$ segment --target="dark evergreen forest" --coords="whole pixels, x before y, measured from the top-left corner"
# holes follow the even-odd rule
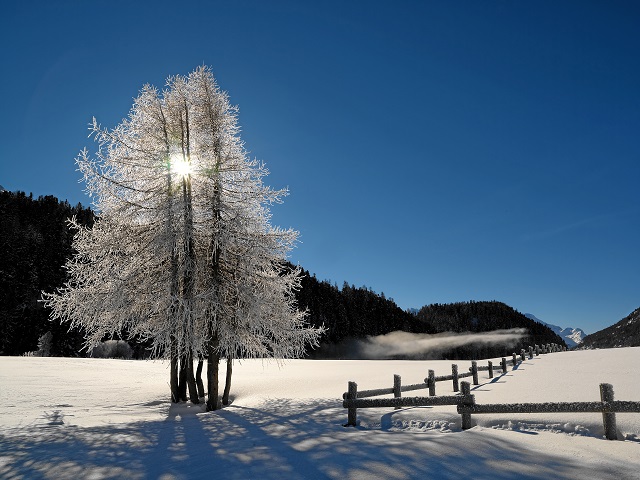
[[[94,213],[80,204],[73,206],[52,196],[34,198],[21,192],[0,191],[0,355],[17,355],[37,350],[39,337],[49,331],[53,334],[52,353],[65,356],[77,356],[82,343],[83,333],[78,331],[69,331],[68,326],[48,321],[49,313],[39,301],[42,290],[51,291],[63,285],[66,275],[63,265],[72,252],[71,244],[74,232],[68,228],[66,220],[74,215],[83,225],[92,226]]]
[[[94,217],[93,212],[80,204],[73,206],[52,196],[34,198],[29,194],[0,191],[0,334],[0,355],[18,355],[38,350],[38,338],[50,331],[52,335],[51,354],[62,356],[79,356],[84,333],[48,320],[49,313],[39,301],[42,291],[53,291],[64,284],[66,275],[63,265],[72,254],[73,233],[67,225],[67,219],[74,216],[84,225],[91,227]],[[442,305],[436,304],[423,307],[416,315],[400,309],[394,301],[365,287],[356,287],[345,282],[341,289],[327,281],[320,280],[303,269],[302,288],[296,294],[298,306],[309,311],[308,321],[315,326],[325,325],[327,331],[318,350],[309,352],[310,358],[357,358],[357,353],[349,348],[354,339],[363,339],[400,330],[407,332],[432,334],[444,332],[484,332],[498,329],[527,328],[528,334],[516,345],[493,347],[474,345],[443,352],[442,358],[483,358],[508,355],[514,350],[535,344],[564,342],[547,327],[529,319],[509,306],[499,302],[470,302]],[[129,339],[137,358],[145,357],[145,345]]]
[[[527,349],[529,346],[553,343],[566,347],[564,340],[545,325],[532,320],[506,304],[496,301],[471,301],[449,304],[433,304],[421,308],[416,315],[418,320],[439,332],[486,332],[519,328],[526,328],[527,334],[513,346],[486,346],[476,345],[458,348],[447,353],[448,358],[483,358],[507,356],[514,352],[519,352],[521,348]]]

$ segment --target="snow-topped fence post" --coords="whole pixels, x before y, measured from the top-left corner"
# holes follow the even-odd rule
[[[525,350],[523,349],[521,349],[520,353],[521,361],[524,362],[526,358],[525,355]]]
[[[507,370],[507,361],[505,357],[502,357],[501,359],[501,363],[502,373],[505,374],[506,374]]]
[[[453,391],[458,393],[459,389],[458,367],[457,364],[452,364],[452,377]]]
[[[460,405],[458,407],[459,412],[462,406],[469,407],[467,406],[472,406],[475,404],[475,400],[474,396],[470,392],[470,386],[469,382],[463,381],[461,385],[462,400]],[[462,422],[461,428],[464,430],[471,428],[471,412],[466,411],[461,414],[462,418],[461,424]]]
[[[488,372],[489,378],[493,378],[493,363],[492,361],[488,361]]]
[[[529,359],[533,359],[534,354],[533,351],[533,347],[531,346],[529,346]]]
[[[474,386],[475,385],[479,385],[478,374],[478,370],[477,361],[473,360],[475,361],[472,361],[471,369],[473,381]]]
[[[346,426],[356,426],[357,418],[357,408],[354,406],[348,406],[348,420]],[[351,380],[348,384],[348,391],[345,399],[353,400],[357,400],[357,386],[356,382],[351,382]]]
[[[435,387],[436,389],[435,371],[434,370],[430,370],[429,369],[428,374],[427,382],[429,390],[429,396],[435,396],[436,392]]]
[[[535,355],[538,356],[540,355],[540,346],[536,344],[535,347]]]
[[[394,376],[393,392],[394,398],[400,398],[401,396],[401,376],[396,374]],[[395,409],[400,409],[401,407],[396,405]]]
[[[512,365],[514,369],[516,367],[518,362],[517,360],[517,356],[515,352],[513,352],[512,355]]]
[[[610,411],[610,406],[614,399],[614,393],[612,385],[603,383],[604,384],[600,384],[600,394],[603,405],[603,422],[605,437],[610,440],[617,440],[616,425],[616,417],[614,412]]]

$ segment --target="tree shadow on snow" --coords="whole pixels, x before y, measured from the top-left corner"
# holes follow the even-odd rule
[[[479,429],[445,434],[436,431],[408,432],[341,426],[347,415],[339,400],[303,400],[272,399],[255,409],[236,404],[216,412],[203,413],[200,406],[177,405],[170,407],[166,420],[83,428],[64,425],[46,428],[32,427],[12,430],[0,435],[0,478],[62,478],[199,479],[220,475],[226,479],[258,478],[262,480],[281,479],[376,478],[438,478],[512,479],[515,475],[524,480],[543,478],[577,478],[599,473],[588,470],[572,458],[545,454],[525,448],[521,439],[497,437]]]

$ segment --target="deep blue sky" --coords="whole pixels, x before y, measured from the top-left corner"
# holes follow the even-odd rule
[[[273,209],[273,224],[299,229],[302,242],[290,258],[323,279],[367,286],[394,299],[403,308],[465,300],[499,300],[550,323],[596,331],[615,322],[640,306],[640,3],[616,1],[453,1],[324,1],[149,2],[79,1],[4,2],[0,12],[1,92],[0,186],[88,204],[73,159],[82,147],[95,148],[85,129],[92,116],[111,128],[125,117],[144,82],[161,87],[168,75],[188,73],[202,63],[211,66],[221,86],[239,108],[246,148],[270,167],[269,186],[291,188],[286,203]]]

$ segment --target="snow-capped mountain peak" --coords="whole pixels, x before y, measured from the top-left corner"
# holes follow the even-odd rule
[[[530,319],[547,326],[564,340],[569,348],[575,347],[577,345],[581,343],[583,339],[586,335],[582,329],[569,327],[565,328],[560,327],[555,325],[549,324],[539,319],[532,314],[526,313],[525,316]]]

